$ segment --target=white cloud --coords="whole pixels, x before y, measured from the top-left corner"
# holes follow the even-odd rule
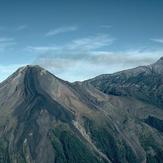
[[[13,38],[5,37],[0,37],[0,43],[3,42],[10,42],[15,40]]]
[[[115,39],[112,38],[107,35],[98,35],[89,37],[77,39],[63,45],[58,46],[58,45],[51,46],[29,47],[35,53],[40,53],[39,57],[35,60],[34,64],[39,64],[43,67],[48,69],[53,72],[57,76],[70,81],[80,80],[84,80],[97,75],[107,73],[111,73],[125,69],[132,68],[138,66],[151,64],[161,57],[163,53],[163,50],[148,50],[148,48],[135,50],[117,51],[117,52],[109,50],[102,50],[105,46],[108,49],[110,44],[114,43]]]
[[[0,37],[0,50],[1,52],[7,49],[8,48],[12,47],[12,46],[16,45],[16,42],[14,38],[4,37]]]
[[[157,38],[159,39],[151,39],[151,41],[152,41],[163,44],[163,39],[161,38]]]
[[[0,26],[0,31],[11,32],[21,31],[28,28],[28,26],[24,24],[16,26]]]
[[[47,35],[45,36],[52,36],[57,35],[63,33],[76,31],[77,30],[77,26],[64,26],[66,27],[62,27],[51,30],[45,34]]]
[[[108,45],[112,44],[115,39],[112,38],[105,34],[100,34],[102,35],[90,36],[92,37],[83,38],[75,40],[74,40],[70,43],[67,45],[67,48],[72,50],[75,49],[91,50],[100,48],[106,46],[110,46]]]
[[[108,35],[100,34],[102,35],[97,35],[84,38],[77,39],[73,40],[70,42],[63,45],[59,45],[45,46],[31,46],[27,47],[28,50],[33,51],[39,53],[55,52],[59,53],[60,52],[68,52],[70,51],[71,53],[76,52],[76,50],[81,52],[90,51],[95,49],[99,49],[103,47],[111,45],[115,40],[115,39],[108,36]]]
[[[147,65],[153,63],[160,58],[163,53],[163,52],[159,51],[151,52],[145,51],[147,52],[133,51],[114,52],[102,51],[96,51],[92,52],[83,54],[79,53],[72,54],[66,53],[67,55],[60,54],[62,55],[58,56],[54,54],[55,55],[43,55],[38,58],[35,63],[38,64],[52,72],[57,76],[65,80],[72,81],[80,80],[85,80],[96,76],[101,74],[105,74],[112,73],[126,69],[133,68],[138,66]],[[77,56],[74,55],[76,54]]]
[[[51,51],[54,51],[61,48],[57,47],[58,46],[30,46],[26,48],[28,51],[39,53],[39,54]]]

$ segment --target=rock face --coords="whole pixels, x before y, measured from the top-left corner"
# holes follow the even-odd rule
[[[110,94],[118,96],[126,96],[133,97],[135,98],[154,105],[163,109],[163,57],[161,57],[157,62],[151,65],[147,66],[143,66],[128,70],[122,71],[117,73],[98,76],[95,78],[88,81],[98,89],[107,94]]]
[[[87,81],[71,83],[64,81],[56,77],[44,69],[38,66],[27,66],[19,69],[7,79],[0,84],[0,163],[110,163],[126,163],[163,162],[163,70],[162,57],[159,61],[152,65],[146,66],[124,71],[110,75],[103,75]]]

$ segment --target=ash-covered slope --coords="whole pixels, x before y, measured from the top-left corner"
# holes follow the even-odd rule
[[[135,98],[157,106],[163,109],[163,57],[162,57],[155,63],[147,66],[143,66],[132,69],[127,70],[112,74],[101,75],[96,77],[93,79],[89,80],[89,84],[90,83],[103,92],[107,94],[110,94],[120,96],[130,96]]]
[[[161,162],[163,159],[163,139],[162,128],[163,112],[160,108],[132,97],[128,97],[108,95],[98,90],[88,82],[80,82],[70,83],[62,80],[56,77],[44,69],[38,66],[26,66],[18,70],[0,85],[0,163],[61,163],[102,163],[111,162],[115,163],[128,162]]]
[[[59,79],[38,66],[26,66],[18,70],[10,77],[2,83],[0,85],[0,156],[0,162],[7,163],[33,163],[72,162],[105,162],[106,158],[95,149],[82,135],[77,128],[78,124],[75,117],[75,113],[72,108],[68,107],[67,102],[61,102],[66,100],[66,94],[74,96],[70,84]]]

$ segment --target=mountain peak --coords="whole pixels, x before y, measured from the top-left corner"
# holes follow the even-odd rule
[[[37,81],[41,80],[45,80],[49,78],[49,76],[53,76],[54,78],[54,75],[53,75],[43,68],[38,65],[27,65],[22,67],[21,67],[14,73],[1,83],[0,84],[1,88],[3,86],[11,85],[15,85],[13,86],[19,88],[24,88],[26,84],[26,83],[30,84],[32,83],[33,85],[33,81],[37,79],[38,78],[40,79]],[[29,82],[26,82],[27,81]]]
[[[163,73],[163,55],[161,58],[152,65],[154,71],[157,73],[162,75]]]
[[[160,64],[162,64],[163,66],[163,56],[155,63]]]
[[[38,70],[45,70],[45,69],[38,65],[27,65],[22,67],[21,66],[20,70],[25,71],[33,69]]]
[[[17,75],[20,75],[25,74],[23,75],[27,74],[25,75],[30,74],[34,72],[38,73],[38,71],[41,75],[46,73],[47,71],[47,70],[38,65],[28,65],[24,66],[18,69],[16,72]]]
[[[159,59],[162,60],[163,60],[163,56]]]

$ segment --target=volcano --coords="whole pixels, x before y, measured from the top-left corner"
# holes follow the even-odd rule
[[[143,66],[132,69],[110,74],[101,75],[87,81],[71,83],[60,79],[41,67],[30,65],[20,68],[13,74],[0,84],[0,163],[128,163],[163,162],[163,57],[155,63],[147,66]]]

